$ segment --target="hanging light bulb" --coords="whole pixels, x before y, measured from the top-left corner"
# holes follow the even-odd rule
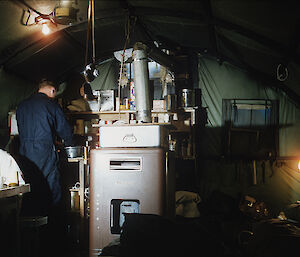
[[[42,26],[42,32],[44,35],[48,35],[50,32],[50,30],[47,24],[45,23],[43,23]]]

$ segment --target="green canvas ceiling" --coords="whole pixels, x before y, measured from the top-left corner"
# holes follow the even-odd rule
[[[296,1],[220,0],[187,1],[143,0],[136,1],[128,0],[95,0],[95,26],[96,62],[102,61],[112,56],[113,52],[124,48],[126,28],[130,30],[130,37],[126,47],[131,47],[135,42],[140,41],[158,50],[167,49],[174,51],[179,50],[187,52],[194,52],[209,56],[215,56],[221,62],[226,61],[247,70],[255,77],[262,80],[271,87],[280,88],[295,102],[300,104],[300,52],[299,43],[300,29],[299,8]],[[72,0],[73,7],[78,9],[77,20],[71,25],[58,25],[50,35],[44,36],[41,32],[41,25],[24,26],[28,17],[28,24],[32,23],[37,15],[35,11],[44,14],[50,14],[60,1],[34,0],[17,0],[5,1],[1,0],[0,5],[0,64],[5,71],[27,80],[34,82],[45,76],[62,82],[72,70],[82,70],[85,62],[88,0]],[[277,79],[277,69],[288,75],[281,81]]]

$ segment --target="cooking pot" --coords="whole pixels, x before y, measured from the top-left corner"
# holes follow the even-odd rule
[[[181,92],[181,107],[191,107],[195,106],[195,97],[194,90],[190,89],[182,89]]]
[[[83,147],[81,146],[68,146],[70,147],[65,147],[65,150],[68,158],[73,158],[82,157],[83,155]]]

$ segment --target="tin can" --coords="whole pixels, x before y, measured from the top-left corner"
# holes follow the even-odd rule
[[[72,188],[71,190],[70,188],[71,200],[71,211],[76,212],[78,212],[80,208],[79,205],[80,205],[80,201],[79,190],[74,188]]]
[[[181,92],[181,107],[191,107],[195,106],[195,99],[194,90],[190,89],[182,89]]]
[[[125,98],[124,101],[124,105],[126,110],[129,110],[130,108],[130,102],[128,98]]]

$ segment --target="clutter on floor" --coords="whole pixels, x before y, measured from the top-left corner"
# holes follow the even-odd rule
[[[146,256],[205,256],[244,257],[257,256],[261,257],[274,256],[283,256],[296,249],[300,242],[300,227],[297,220],[300,203],[295,203],[287,207],[280,215],[286,215],[285,219],[270,216],[266,203],[247,195],[237,199],[218,191],[212,192],[209,198],[203,201],[197,192],[177,191],[176,196],[176,217],[174,221],[158,215],[148,214],[125,214],[125,222],[119,239],[112,242],[103,249],[101,256],[119,256],[123,257]],[[293,220],[286,217],[293,217]]]
[[[199,213],[198,205],[201,201],[201,197],[197,193],[185,191],[176,191],[175,195],[176,211],[176,215],[177,215],[189,218],[195,218],[200,216],[200,211]]]

